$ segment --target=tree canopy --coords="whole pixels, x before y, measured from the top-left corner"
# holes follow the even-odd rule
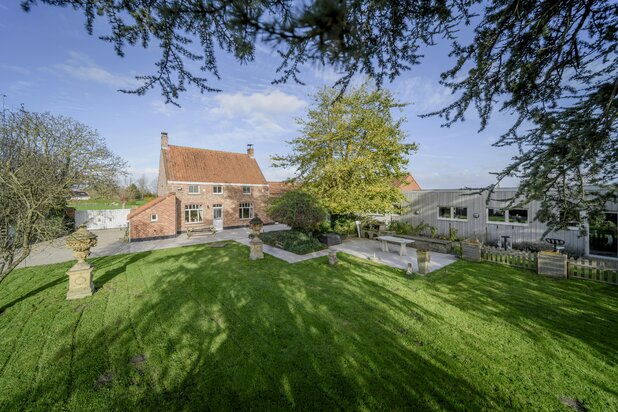
[[[312,193],[334,214],[354,214],[392,211],[395,204],[403,200],[402,195],[394,183],[407,175],[408,155],[416,149],[416,145],[404,142],[406,137],[401,128],[404,117],[395,119],[391,112],[403,106],[393,98],[389,91],[384,89],[371,89],[364,85],[351,89],[336,100],[338,91],[332,88],[324,88],[316,94],[314,104],[308,111],[305,118],[296,119],[302,135],[290,141],[291,153],[272,157],[274,166],[294,168],[296,172],[296,179],[302,188]]]
[[[34,113],[23,110],[3,114],[0,123],[0,282],[29,255],[32,242],[52,239],[64,233],[66,229],[64,220],[66,203],[72,189],[79,187],[99,188],[113,185],[125,168],[125,163],[108,149],[96,131],[72,119],[43,113]]]
[[[284,193],[278,198],[272,199],[268,208],[269,214],[272,219],[278,222],[284,223],[294,229],[304,232],[313,232],[320,224],[326,220],[327,212],[325,208],[319,203],[318,199],[309,193],[297,189],[293,189]]]
[[[333,65],[343,74],[337,85],[343,90],[355,74],[369,75],[379,86],[386,80],[392,80],[422,61],[422,47],[449,42],[453,66],[444,68],[441,78],[442,84],[453,92],[453,103],[430,115],[443,116],[446,127],[462,121],[471,110],[477,111],[482,130],[495,111],[500,110],[512,115],[513,122],[495,144],[518,147],[519,153],[505,169],[497,174],[496,185],[509,176],[520,178],[519,192],[512,203],[541,200],[542,207],[538,217],[556,229],[571,224],[565,218],[573,209],[598,212],[609,198],[616,198],[618,174],[617,100],[618,82],[618,3],[605,0],[414,0],[395,2],[354,0],[342,1],[317,0],[300,3],[290,0],[273,1],[199,0],[171,1],[163,0],[89,1],[40,0],[48,4],[73,7],[85,13],[88,31],[92,33],[96,17],[106,19],[112,32],[101,38],[111,43],[120,56],[128,45],[157,43],[162,54],[153,74],[142,76],[143,85],[133,92],[141,94],[158,85],[168,102],[175,102],[188,85],[195,85],[202,91],[212,91],[206,76],[219,77],[215,50],[221,49],[245,63],[253,60],[256,42],[265,41],[279,53],[281,62],[275,82],[301,81],[299,75],[306,62]],[[463,39],[461,35],[467,25],[472,31],[472,40]],[[23,0],[22,6],[28,10],[36,0]],[[601,190],[587,191],[586,185],[598,186]],[[193,60],[202,64],[194,71]]]

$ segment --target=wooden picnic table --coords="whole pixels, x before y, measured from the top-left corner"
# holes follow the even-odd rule
[[[395,243],[400,245],[399,256],[406,256],[407,252],[406,245],[414,243],[414,240],[408,239],[392,236],[380,236],[376,238],[376,239],[382,242],[382,252],[390,252],[388,245],[388,243]]]

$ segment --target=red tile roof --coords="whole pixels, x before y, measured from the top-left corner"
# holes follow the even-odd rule
[[[164,155],[167,181],[194,182],[230,183],[247,184],[263,184],[267,183],[256,160],[245,153],[237,153],[170,145],[167,149],[163,149]]]
[[[268,182],[269,188],[269,196],[272,197],[278,197],[282,195],[284,193],[292,189],[296,186],[292,183],[288,182],[283,181],[285,182]]]
[[[175,196],[175,193],[169,193],[168,195],[159,197],[156,198],[139,207],[134,209],[128,214],[127,219],[130,219],[135,216],[149,209],[167,198],[171,196]]]
[[[396,182],[396,183],[401,191],[417,191],[421,190],[421,189],[420,185],[419,185],[411,174],[408,174],[404,179],[404,180],[400,182]]]

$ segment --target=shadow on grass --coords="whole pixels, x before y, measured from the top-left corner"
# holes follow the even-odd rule
[[[587,281],[561,280],[544,277],[530,271],[523,271],[500,265],[488,263],[473,265],[456,264],[441,271],[428,279],[435,287],[432,292],[445,302],[477,316],[489,322],[498,319],[518,328],[532,339],[538,340],[548,334],[559,339],[571,338],[577,340],[586,347],[593,350],[599,359],[609,359],[613,363],[618,363],[618,352],[616,348],[616,334],[608,334],[607,331],[618,331],[618,287]]]
[[[263,261],[248,261],[248,248],[233,243],[221,249],[198,246],[95,259],[97,293],[81,305],[73,304],[62,312],[67,326],[59,329],[58,336],[66,336],[64,345],[50,346],[48,358],[54,361],[54,367],[39,369],[34,383],[13,391],[0,406],[7,410],[19,409],[228,410],[232,409],[275,410],[304,409],[476,410],[514,407],[509,395],[468,380],[461,372],[451,370],[452,354],[426,340],[431,323],[444,321],[434,312],[414,302],[420,283],[429,284],[422,292],[437,295],[447,303],[491,320],[492,315],[525,329],[527,320],[548,329],[550,334],[569,334],[580,339],[601,339],[600,343],[589,342],[597,350],[607,349],[604,339],[569,325],[579,315],[570,312],[562,319],[548,321],[544,305],[535,303],[539,297],[566,304],[561,293],[572,291],[579,310],[600,317],[607,302],[585,304],[585,292],[574,287],[538,289],[521,274],[510,280],[486,273],[442,271],[427,279],[405,279],[403,272],[369,264],[348,256],[340,256],[340,266],[328,267],[326,257],[291,265],[267,255]],[[138,368],[128,360],[142,354],[145,360]],[[498,313],[484,307],[488,299],[498,304]],[[93,385],[103,377],[110,377],[108,384]]]

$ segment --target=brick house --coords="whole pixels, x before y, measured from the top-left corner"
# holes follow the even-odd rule
[[[171,237],[186,231],[191,227],[196,228],[213,226],[218,230],[249,225],[248,221],[257,215],[267,223],[271,222],[266,213],[266,204],[269,197],[269,186],[255,158],[253,146],[248,144],[246,153],[236,153],[188,147],[169,145],[168,134],[162,132],[158,182],[158,197],[150,202],[132,211],[129,215],[130,240],[138,240]]]

